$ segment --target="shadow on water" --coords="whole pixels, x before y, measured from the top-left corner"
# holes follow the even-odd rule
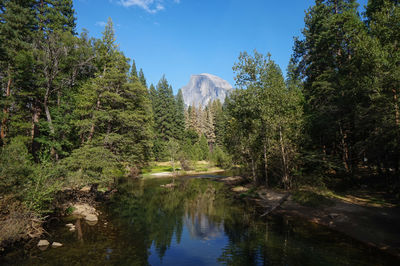
[[[290,220],[280,217],[259,218],[255,205],[235,200],[222,183],[200,178],[180,178],[175,181],[178,186],[173,189],[167,189],[159,186],[172,181],[167,179],[127,181],[120,184],[118,194],[113,197],[112,201],[102,208],[99,223],[90,225],[83,221],[74,221],[77,229],[74,233],[64,226],[69,221],[61,221],[49,228],[51,236],[50,241],[62,242],[64,247],[42,251],[35,248],[24,254],[21,250],[17,250],[0,259],[0,264],[29,265],[245,265],[397,265],[397,259],[322,227],[298,220]]]

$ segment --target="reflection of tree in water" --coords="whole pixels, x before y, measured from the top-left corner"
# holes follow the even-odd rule
[[[191,201],[186,201],[185,208],[185,224],[189,231],[192,237],[199,239],[206,240],[220,236],[223,232],[223,222],[219,219],[214,219],[211,217],[215,217],[215,212],[216,188],[210,183],[204,192],[199,192]]]
[[[128,228],[128,233],[121,237],[127,242],[142,242],[135,246],[143,248],[142,254],[146,252],[147,255],[153,244],[161,260],[170,247],[173,239],[180,243],[184,222],[193,237],[204,239],[215,237],[223,232],[223,222],[224,218],[228,213],[226,209],[226,199],[222,184],[211,182],[206,180],[192,179],[180,182],[177,188],[171,190],[160,187],[160,180],[155,181],[149,180],[147,184],[143,187],[136,183],[131,185],[127,184],[121,186],[119,195],[117,195],[112,206],[112,211],[115,215],[116,220],[112,223],[119,223],[120,225]]]

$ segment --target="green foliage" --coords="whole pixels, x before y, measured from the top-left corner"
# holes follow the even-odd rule
[[[278,176],[282,185],[286,188],[290,187],[292,182],[292,175],[296,168],[303,123],[302,96],[300,89],[293,86],[288,88],[278,66],[270,58],[270,54],[266,57],[256,51],[253,56],[245,52],[240,54],[239,59],[233,68],[236,74],[236,83],[241,89],[232,92],[226,101],[225,146],[234,158],[252,172],[254,182],[264,182],[267,186],[271,177]]]
[[[60,177],[60,173],[58,168],[54,164],[50,162],[43,162],[39,165],[36,165],[34,170],[27,182],[25,190],[24,199],[29,209],[33,210],[40,214],[50,212],[51,204],[54,198],[54,196],[62,187],[62,181]]]
[[[81,187],[81,186],[95,183],[102,185],[110,185],[118,178],[124,175],[123,169],[117,158],[113,153],[101,146],[99,147],[95,147],[90,145],[86,145],[73,151],[69,157],[62,160],[60,164],[65,175],[66,183],[74,187]]]
[[[28,152],[25,141],[21,137],[12,139],[10,144],[2,148],[0,156],[0,188],[1,194],[12,193],[22,197],[23,192],[22,188],[24,187],[29,178],[33,174],[34,167],[31,161],[31,157]]]
[[[292,199],[296,202],[302,205],[310,207],[323,207],[330,206],[334,205],[334,202],[330,199],[325,196],[316,193],[312,191],[304,190],[298,190],[292,194]]]
[[[220,146],[215,146],[210,156],[211,158],[211,160],[215,165],[224,169],[228,169],[232,167],[232,160],[231,156],[226,153]]]

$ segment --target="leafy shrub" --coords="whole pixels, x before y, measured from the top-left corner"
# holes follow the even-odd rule
[[[61,166],[65,175],[67,184],[75,187],[79,187],[90,184],[97,183],[101,185],[106,185],[111,183],[118,178],[124,176],[124,171],[116,156],[108,150],[103,147],[95,147],[87,145],[73,151],[70,157],[66,158],[61,162]]]
[[[211,160],[215,165],[220,167],[224,169],[228,169],[232,167],[232,158],[226,153],[218,146],[216,146],[211,154]]]
[[[33,170],[32,162],[25,144],[21,138],[13,138],[10,144],[5,146],[1,151],[0,158],[0,193],[13,193],[17,195],[21,195],[22,191],[21,187],[25,184],[30,175],[32,174]]]
[[[28,179],[25,187],[24,200],[29,209],[35,210],[38,213],[45,213],[50,211],[50,205],[54,198],[54,197],[58,190],[60,190],[62,186],[62,182],[60,179],[61,174],[58,167],[52,163],[48,161],[44,161],[40,164],[35,167],[33,172]]]

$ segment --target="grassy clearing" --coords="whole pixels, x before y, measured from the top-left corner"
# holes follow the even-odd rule
[[[350,190],[343,192],[337,192],[324,188],[319,187],[315,187],[303,186],[293,193],[293,200],[303,205],[313,207],[317,207],[328,206],[332,205],[335,199],[362,206],[375,207],[393,207],[396,205],[384,196],[386,196],[386,194],[382,192],[369,191],[365,190]]]
[[[313,207],[325,207],[334,205],[334,203],[331,197],[315,191],[303,189],[299,189],[292,194],[292,199],[296,202],[304,206]]]
[[[177,175],[193,174],[200,173],[215,172],[223,170],[224,169],[214,166],[211,162],[205,161],[194,161],[196,162],[192,162],[192,164],[193,170],[189,171],[184,171],[180,168],[180,164],[179,163],[175,163],[175,171]],[[142,169],[142,176],[145,178],[150,178],[154,177],[154,174],[161,173],[173,173],[173,169],[171,163],[172,162],[152,162],[146,167]]]

